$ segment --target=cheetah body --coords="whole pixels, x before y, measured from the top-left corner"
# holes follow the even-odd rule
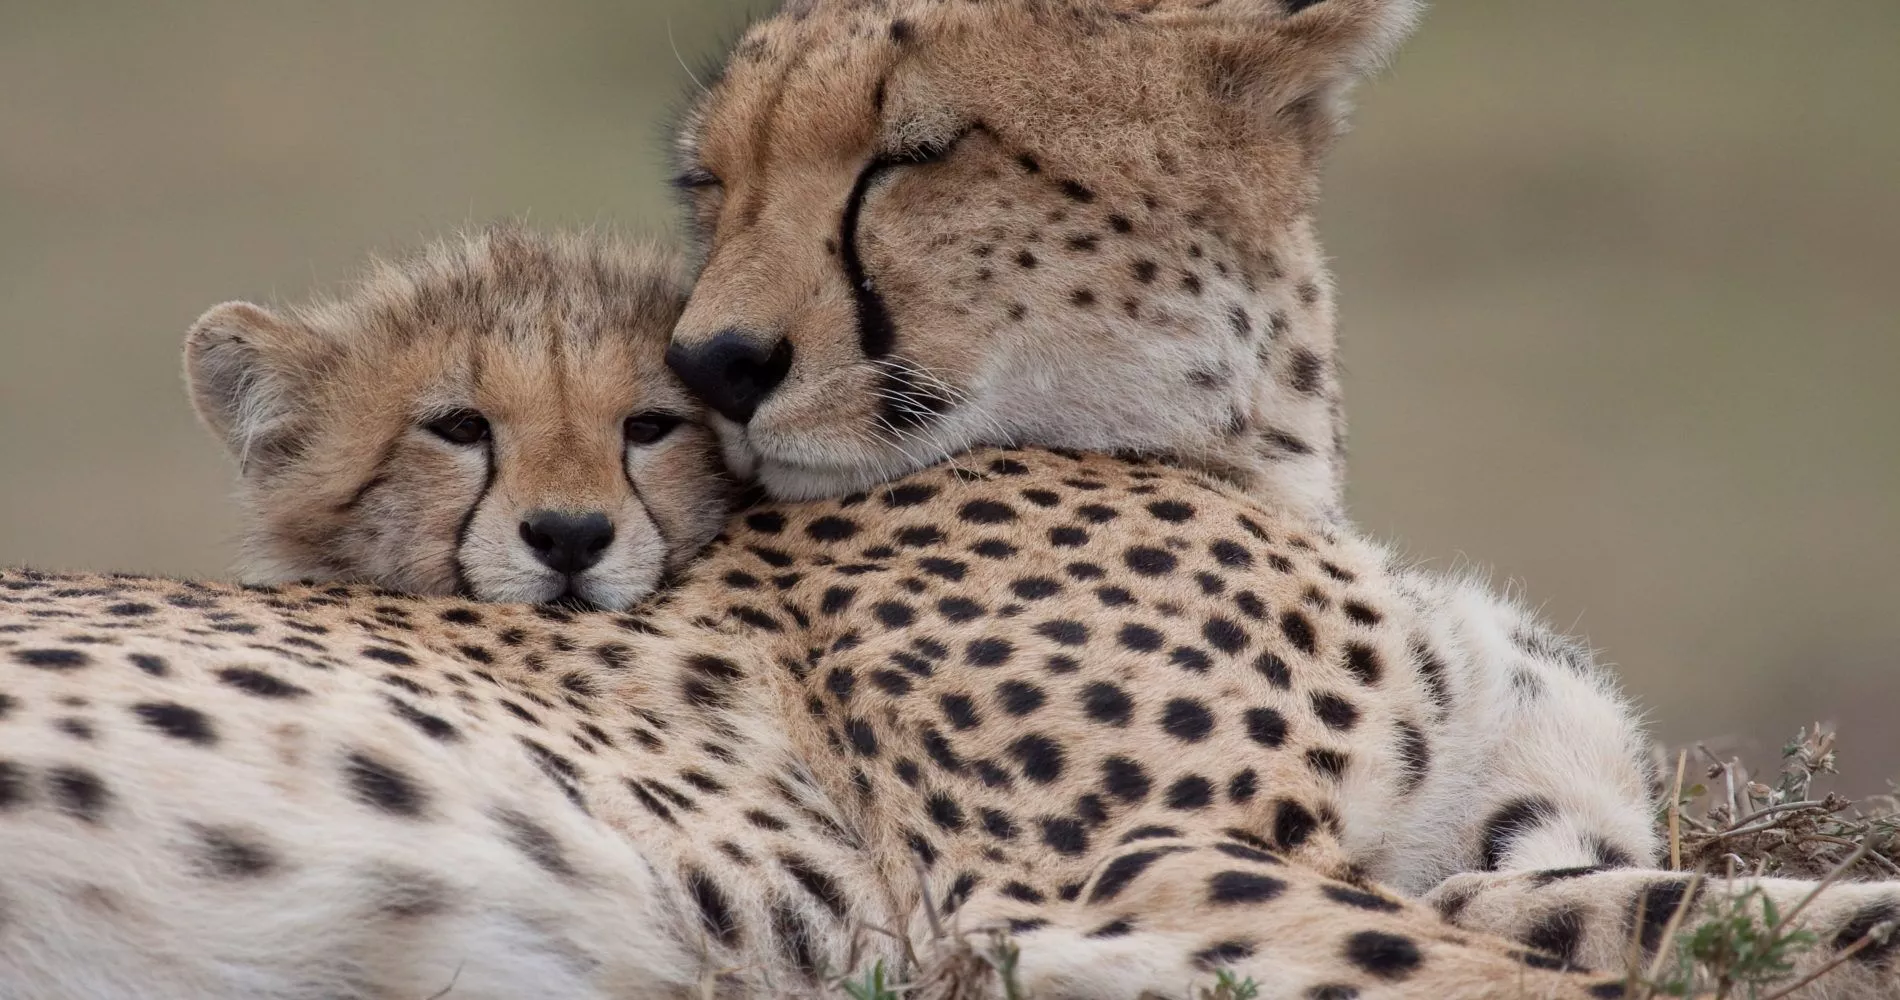
[[[997,927],[1021,948],[1017,975],[1034,996],[1171,996],[1225,968],[1253,978],[1266,996],[1614,996],[1612,977],[1562,971],[1567,957],[1456,928],[1378,883],[1422,891],[1451,870],[1526,870],[1596,851],[1647,864],[1654,851],[1625,715],[1594,672],[1527,631],[1496,633],[1484,620],[1534,624],[1462,587],[1427,584],[1366,543],[1180,469],[1023,450],[981,453],[856,497],[749,510],[660,603],[638,615],[479,605],[342,588],[239,589],[162,581],[7,572],[0,589],[0,996],[88,997],[519,996],[794,996],[837,974]],[[1593,799],[1539,786],[1507,744],[1541,716],[1544,726],[1570,726],[1563,752],[1625,777]],[[1847,927],[1892,900],[1842,886],[1809,919]],[[1625,899],[1602,922],[1622,933]]]

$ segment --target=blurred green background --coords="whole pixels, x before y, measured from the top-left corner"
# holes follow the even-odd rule
[[[1605,651],[1668,738],[1725,737],[1762,761],[1804,721],[1838,721],[1853,789],[1875,791],[1900,771],[1900,53],[1900,4],[1890,0],[1443,0],[1392,72],[1362,92],[1357,127],[1333,162],[1323,223],[1341,284],[1356,513],[1365,527],[1446,569],[1487,571]],[[332,0],[323,4],[226,0],[0,0],[0,563],[217,575],[234,559],[229,466],[192,419],[178,379],[177,341],[197,313],[223,298],[294,299],[347,278],[365,250],[399,247],[466,220],[522,214],[539,223],[606,222],[661,232],[672,226],[662,153],[664,123],[696,68],[764,4],[719,0]]]

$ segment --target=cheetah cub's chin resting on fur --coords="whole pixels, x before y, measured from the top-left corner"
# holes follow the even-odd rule
[[[198,413],[239,462],[248,523],[243,572],[248,583],[356,580],[406,592],[513,602],[564,602],[620,610],[648,594],[714,536],[727,509],[728,485],[700,408],[664,369],[662,352],[686,296],[679,262],[663,251],[590,234],[539,235],[512,226],[442,241],[396,262],[379,262],[349,295],[276,313],[242,301],[218,305],[196,322],[186,344],[188,379]]]

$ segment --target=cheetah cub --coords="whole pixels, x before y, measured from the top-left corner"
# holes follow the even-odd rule
[[[347,295],[275,312],[243,301],[218,304],[193,325],[185,346],[187,377],[196,411],[238,462],[247,526],[241,567],[245,582],[358,581],[406,592],[506,602],[558,602],[620,610],[642,598],[714,536],[728,506],[729,484],[700,407],[665,369],[662,355],[687,293],[679,261],[663,250],[592,234],[541,234],[505,225],[435,243],[401,260],[377,262]]]

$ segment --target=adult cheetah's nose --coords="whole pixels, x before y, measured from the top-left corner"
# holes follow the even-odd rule
[[[792,348],[789,339],[772,339],[730,328],[717,333],[703,343],[688,345],[675,342],[667,350],[666,363],[693,393],[718,412],[739,424],[747,423],[757,409],[783,381],[791,366]]]
[[[613,524],[604,513],[542,510],[531,513],[520,525],[520,535],[539,561],[557,572],[572,574],[581,572],[597,564],[615,536]]]

